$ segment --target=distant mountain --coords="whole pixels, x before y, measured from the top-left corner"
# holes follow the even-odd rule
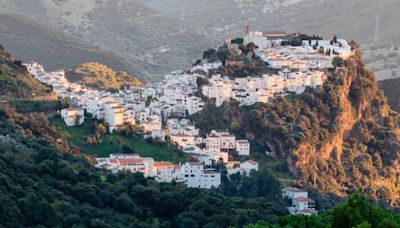
[[[223,0],[216,1],[210,0],[194,1],[180,0],[136,0],[139,2],[163,13],[172,18],[179,20],[193,26],[201,27],[203,31],[212,37],[220,40],[229,35],[242,38],[246,24],[254,30],[282,30],[288,32],[304,32],[310,34],[317,34],[328,36],[338,35],[347,39],[353,39],[362,44],[362,50],[370,52],[371,48],[383,47],[387,48],[394,44],[399,46],[400,36],[400,13],[400,1],[396,0],[309,0]],[[387,64],[380,68],[380,63],[376,63],[373,58],[367,68],[374,68],[378,81],[390,77],[394,69]],[[378,31],[378,43],[374,43],[375,37],[375,31]],[[383,49],[383,55],[387,55],[389,51]],[[400,68],[396,66],[396,70],[400,73]]]
[[[88,44],[63,33],[59,32],[44,24],[22,15],[0,14],[0,43],[11,52],[16,59],[20,59],[24,61],[28,61],[35,60],[45,65],[46,70],[53,70],[63,68],[72,68],[84,62],[93,61],[102,63],[106,63],[116,70],[123,70],[132,73],[138,73],[134,64],[128,62],[119,56],[109,51],[104,50],[98,47]]]
[[[71,82],[75,82],[82,83],[90,87],[103,90],[117,90],[125,85],[141,87],[145,85],[133,76],[128,74],[125,72],[116,72],[112,69],[105,65],[94,62],[90,62],[82,64],[75,68],[66,72],[66,76]]]
[[[235,36],[243,35],[245,25],[250,25],[253,29],[262,30],[283,30],[289,32],[296,32],[301,31],[309,34],[332,35],[336,34],[351,39],[355,39],[361,43],[366,43],[373,42],[376,22],[376,16],[379,16],[379,22],[380,40],[384,42],[398,42],[400,37],[400,27],[398,21],[400,21],[400,14],[397,13],[400,9],[400,2],[396,0],[335,0],[331,1],[321,0],[224,0],[217,1],[211,0],[196,1],[178,0],[136,0],[139,2],[178,20],[181,20],[189,24],[202,27],[208,33],[223,38],[227,35],[231,34]]]
[[[156,79],[170,71],[187,67],[198,57],[201,51],[212,45],[209,37],[177,20],[169,18],[154,10],[130,0],[73,0],[69,1],[55,0],[21,0],[17,1],[5,0],[0,0],[0,11],[11,13],[22,14],[51,26],[58,31],[65,33],[91,44],[116,53],[123,58],[132,66],[129,71],[141,78]],[[50,59],[43,64],[53,64]],[[13,42],[18,45],[18,39]],[[20,50],[15,50],[19,56]],[[17,27],[11,23],[10,27]],[[114,68],[119,69],[107,63]]]
[[[83,61],[72,65],[78,65],[83,62],[94,61],[104,63],[117,70],[126,70],[142,79],[156,80],[169,71],[186,68],[199,57],[202,50],[218,45],[220,40],[229,35],[242,37],[245,25],[250,25],[253,30],[283,30],[289,32],[301,31],[310,34],[335,35],[357,40],[364,45],[362,49],[367,50],[375,38],[376,18],[379,17],[379,39],[384,43],[399,43],[400,37],[399,15],[400,2],[396,0],[337,0],[333,1],[317,0],[210,0],[194,1],[178,0],[59,0],[0,0],[0,12],[11,14],[25,15],[31,19],[24,21],[29,26],[32,18],[59,32],[77,38],[71,43],[80,48],[83,42],[100,48],[117,54],[116,59],[102,58],[108,61],[101,61],[100,56],[110,56],[99,49],[88,48],[94,53]],[[53,58],[45,58],[38,47],[37,57],[45,60],[43,64],[58,67],[61,61],[71,68],[70,61],[78,62],[84,53],[64,59],[62,54],[64,51],[61,38],[59,51],[54,51]],[[25,46],[24,39],[2,42],[19,58],[31,58],[32,54],[13,46]],[[388,78],[388,71],[379,70],[378,78]],[[6,24],[2,22],[6,28],[16,28],[13,24]],[[4,34],[3,30],[8,30],[1,27],[0,34]],[[40,39],[47,40],[45,35]]]

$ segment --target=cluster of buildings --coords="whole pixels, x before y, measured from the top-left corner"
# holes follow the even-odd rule
[[[164,161],[158,162],[152,158],[146,157],[141,157],[136,154],[112,154],[107,158],[96,158],[97,162],[96,168],[105,168],[116,172],[124,170],[133,172],[134,173],[141,173],[147,177],[152,177],[159,182],[171,182],[173,181],[183,183],[189,187],[204,188],[209,189],[213,187],[218,187],[221,183],[221,173],[216,171],[213,169],[208,169],[204,168],[204,164],[200,162],[187,162],[183,164],[176,164]]]
[[[164,80],[148,85],[144,88],[134,87],[125,87],[117,92],[104,91],[86,87],[77,83],[68,82],[64,71],[46,72],[39,63],[25,64],[29,72],[41,82],[51,86],[60,99],[71,99],[72,107],[61,110],[61,116],[67,126],[73,126],[82,124],[85,118],[85,114],[89,114],[92,118],[102,119],[108,124],[110,132],[126,123],[139,125],[147,133],[147,137],[158,138],[165,141],[166,135],[185,152],[189,154],[199,162],[189,162],[177,165],[170,162],[156,162],[153,158],[124,154],[113,154],[108,158],[97,158],[97,167],[107,168],[115,172],[122,170],[128,170],[134,172],[140,172],[149,177],[153,177],[159,182],[184,182],[187,186],[204,188],[219,187],[221,180],[221,174],[212,169],[208,168],[218,163],[229,163],[229,152],[236,150],[239,155],[250,155],[250,143],[246,140],[236,140],[235,136],[226,131],[214,131],[205,138],[199,137],[199,129],[192,124],[187,117],[200,111],[204,108],[204,102],[194,94],[198,93],[197,78],[202,77],[209,71],[220,67],[222,63],[203,63],[192,68],[191,73],[181,72],[173,72],[166,75]],[[258,170],[258,162],[256,168],[245,165],[240,170],[240,165],[231,168],[230,174],[236,171],[242,173],[249,173],[252,168]]]
[[[321,69],[332,68],[332,59],[337,56],[344,58],[346,58],[353,54],[352,48],[345,39],[338,39],[335,37],[331,40],[315,40],[317,39],[302,40],[301,44],[293,46],[287,45],[291,40],[290,36],[283,32],[259,32],[247,31],[244,40],[244,44],[246,45],[252,42],[258,47],[255,51],[256,55],[261,58],[264,62],[268,63],[271,68],[276,69],[287,69],[305,71],[312,69]]]
[[[214,130],[204,138],[199,136],[198,135],[199,129],[197,129],[193,126],[189,126],[184,132],[179,132],[179,134],[170,134],[171,141],[177,144],[185,153],[190,154],[194,158],[208,166],[212,166],[219,163],[228,164],[232,157],[234,157],[229,155],[250,156],[250,142],[247,140],[237,140],[235,135],[231,134],[226,130]]]
[[[138,155],[114,154],[107,158],[97,158],[97,166],[115,171],[126,170],[140,172],[161,182],[182,182],[191,187],[210,188],[220,186],[221,174],[212,169],[206,168],[221,163],[226,165],[228,174],[240,173],[248,176],[252,169],[258,171],[259,164],[252,160],[242,162],[234,161],[233,156],[250,156],[250,144],[248,140],[238,139],[226,130],[220,131],[213,130],[205,137],[200,137],[199,129],[194,126],[187,117],[203,110],[205,103],[197,94],[202,91],[203,96],[216,99],[216,107],[231,99],[238,101],[242,105],[252,105],[258,102],[266,103],[275,97],[291,93],[303,93],[307,87],[314,88],[323,84],[327,77],[322,70],[332,67],[333,56],[349,57],[353,52],[347,41],[342,39],[326,40],[306,40],[299,46],[281,45],[285,41],[289,41],[290,36],[282,32],[259,32],[247,31],[244,40],[244,44],[254,43],[257,47],[254,54],[267,63],[273,73],[263,75],[233,79],[219,75],[211,75],[214,69],[218,69],[224,64],[220,61],[210,63],[205,61],[193,66],[189,72],[177,71],[167,74],[163,80],[140,87],[126,86],[116,92],[95,89],[68,81],[63,70],[46,72],[39,63],[24,64],[29,72],[41,82],[51,86],[60,99],[71,99],[71,107],[61,110],[61,116],[68,127],[83,124],[86,115],[106,121],[111,132],[126,123],[139,125],[146,134],[146,137],[158,138],[165,142],[167,135],[173,143],[199,162],[187,162],[183,164],[174,164],[170,162],[158,162],[151,158],[142,157]],[[314,202],[307,197],[307,192],[297,192],[293,189],[286,189],[284,195],[292,200],[291,213],[300,214],[313,213]],[[199,88],[197,83],[199,78],[207,78],[209,83]]]
[[[142,157],[136,154],[112,154],[108,157],[100,158],[96,158],[97,163],[95,167],[108,169],[114,172],[124,171],[129,171],[135,173],[141,173],[146,177],[151,177],[160,182],[174,182],[183,183],[189,187],[196,188],[206,188],[204,189],[217,188],[221,183],[221,173],[211,168],[207,168],[203,162],[188,162],[181,164],[175,164],[171,162],[159,161],[161,162],[156,161],[152,158],[146,157]],[[258,163],[254,161],[250,160],[241,163],[239,162],[230,163],[227,167],[228,174],[240,173],[247,176],[253,170],[258,171]]]
[[[257,102],[266,103],[276,96],[281,96],[290,93],[302,94],[307,87],[314,88],[323,84],[327,77],[323,70],[333,68],[332,62],[334,57],[339,56],[343,58],[349,57],[353,52],[351,47],[346,40],[342,39],[324,40],[304,40],[300,45],[296,46],[287,45],[292,38],[284,32],[267,32],[247,31],[244,40],[244,45],[254,43],[257,47],[254,51],[255,55],[267,64],[273,73],[250,77],[230,79],[229,77],[221,77],[221,75],[212,75],[208,84],[202,87],[202,93],[206,97],[215,99],[216,106],[220,106],[226,101],[232,99],[237,101],[242,105],[252,105]]]
[[[223,77],[220,75],[212,75],[208,84],[202,87],[202,92],[205,97],[214,98],[217,107],[223,104],[223,103],[232,99],[238,101],[242,105],[250,106],[258,102],[266,103],[272,100],[275,96],[282,95],[292,92],[299,94],[303,93],[307,87],[315,88],[323,84],[326,79],[326,74],[322,71],[318,70],[308,71],[292,71],[285,69],[275,74],[275,73],[266,74],[261,76],[257,76],[231,79],[227,76]]]
[[[315,208],[315,201],[312,199],[308,197],[308,192],[295,187],[287,187],[282,190],[282,196],[283,198],[288,200],[290,205],[288,208],[290,214],[293,215],[316,215],[319,213],[318,212]]]
[[[68,126],[73,126],[77,124],[81,124],[84,120],[82,113],[86,113],[97,119],[104,119],[108,125],[111,132],[125,123],[137,124],[141,126],[145,132],[152,132],[152,135],[164,137],[163,128],[163,124],[168,118],[177,117],[182,118],[200,111],[204,108],[204,102],[198,97],[194,95],[198,90],[196,80],[199,75],[180,72],[175,72],[166,75],[163,81],[149,85],[145,88],[127,86],[117,92],[113,92],[89,88],[81,84],[69,82],[66,78],[63,70],[51,72],[46,72],[40,64],[34,62],[30,64],[25,64],[29,72],[42,82],[53,87],[53,91],[61,98],[71,99],[72,107],[62,110],[61,114],[63,119]],[[202,70],[211,69],[218,66],[207,66]]]
[[[243,41],[244,46],[250,44],[248,43],[253,43],[257,46],[259,50],[266,50],[270,49],[279,48],[278,49],[284,46],[292,47],[295,51],[298,47],[298,50],[305,49],[309,50],[309,55],[312,56],[316,54],[317,52],[321,52],[321,54],[325,54],[330,57],[339,56],[343,58],[349,57],[353,52],[351,46],[345,39],[339,39],[335,37],[332,39],[315,39],[312,36],[310,39],[302,40],[300,44],[296,44],[296,46],[282,45],[283,44],[288,44],[292,40],[293,36],[287,34],[287,33],[279,31],[267,32],[251,31],[247,28]],[[318,50],[316,52],[311,50]]]

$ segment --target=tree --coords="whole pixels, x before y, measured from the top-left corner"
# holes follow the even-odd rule
[[[335,43],[339,42],[338,41],[336,34],[333,38],[333,42]]]
[[[123,153],[130,154],[134,154],[135,152],[129,145],[125,144],[123,146],[122,144],[121,150]]]
[[[216,53],[216,50],[214,49],[209,49],[203,52],[203,59],[205,59],[209,60],[215,57]]]
[[[251,52],[254,52],[252,51],[258,47],[252,42],[248,44],[247,43],[246,49]]]
[[[344,61],[341,57],[334,57],[333,61],[332,63],[335,68],[339,67],[343,67],[345,66]]]
[[[240,45],[243,44],[244,41],[243,38],[235,38],[237,39],[233,39],[231,42],[232,44],[236,44]]]
[[[340,205],[336,207],[333,211],[333,216],[332,227],[340,227],[344,228],[349,227],[349,228],[358,226],[359,225],[363,225],[360,227],[365,227],[366,224],[370,224],[373,227],[378,227],[378,222],[382,219],[380,211],[374,206],[368,203],[368,199],[359,192],[358,192],[351,196],[346,204]]]
[[[96,131],[95,129],[96,133],[95,134],[97,139],[101,139],[106,135],[107,131],[107,129],[104,123],[98,123],[96,126]]]
[[[30,225],[31,224],[41,224],[49,226],[55,225],[56,223],[55,218],[56,220],[56,214],[54,210],[48,202],[36,196],[36,195],[32,193],[23,198],[19,201],[24,214],[25,213],[28,216],[31,221]]]

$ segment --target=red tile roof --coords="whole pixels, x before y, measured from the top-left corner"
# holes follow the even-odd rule
[[[143,159],[117,159],[120,164],[123,165],[138,164],[139,164],[143,163]]]
[[[301,196],[294,199],[297,200],[299,202],[315,202],[313,199]]]
[[[174,164],[170,162],[154,162],[153,167],[158,168],[174,168]]]

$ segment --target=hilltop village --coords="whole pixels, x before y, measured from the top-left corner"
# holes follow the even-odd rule
[[[203,110],[207,101],[213,101],[217,107],[230,100],[236,100],[243,106],[249,106],[259,102],[268,103],[278,96],[284,96],[291,93],[301,94],[308,88],[315,88],[322,85],[327,78],[326,71],[333,68],[333,60],[337,57],[344,59],[352,55],[352,48],[346,40],[334,37],[330,39],[287,34],[282,32],[266,32],[246,31],[244,38],[239,41],[228,38],[222,48],[236,54],[237,60],[218,58],[214,59],[206,58],[196,62],[189,71],[177,71],[166,74],[163,81],[148,84],[144,87],[125,86],[117,92],[93,89],[80,84],[68,82],[63,70],[48,72],[38,63],[25,64],[29,72],[41,82],[51,86],[60,99],[71,99],[71,107],[61,110],[61,116],[67,126],[74,126],[82,124],[86,118],[104,119],[111,133],[125,124],[138,125],[148,137],[163,141],[169,140],[196,161],[179,164],[168,162],[156,162],[153,158],[140,156],[135,154],[112,154],[108,157],[96,158],[97,167],[109,169],[115,172],[122,170],[129,170],[133,172],[139,172],[160,182],[181,182],[190,187],[208,188],[217,187],[221,184],[221,174],[212,167],[219,163],[225,164],[228,174],[239,173],[247,176],[253,170],[258,171],[259,165],[256,161],[248,160],[251,152],[250,142],[246,139],[240,139],[226,130],[213,130],[204,137],[200,136],[200,130],[187,118]],[[221,69],[242,64],[242,59],[257,59],[265,68],[261,73],[238,77],[224,73]],[[311,207],[306,210],[313,214],[313,201],[306,196],[302,196]],[[242,156],[242,162],[231,160]],[[296,210],[306,212],[298,204]],[[218,52],[220,47],[211,52]]]

